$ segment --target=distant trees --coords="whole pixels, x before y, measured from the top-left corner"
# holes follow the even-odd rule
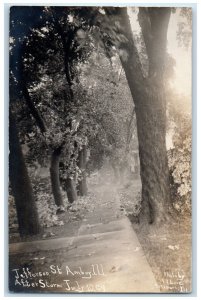
[[[95,50],[89,58],[88,63],[81,66],[80,83],[87,92],[88,102],[83,110],[85,123],[87,122],[89,128],[94,128],[87,135],[89,140],[90,158],[88,165],[89,168],[101,168],[103,161],[106,158],[118,173],[121,166],[128,166],[130,162],[128,158],[131,149],[137,143],[133,141],[134,135],[136,139],[135,122],[130,122],[133,117],[133,104],[131,95],[128,86],[127,86],[124,72],[121,72],[121,63],[118,57],[115,53],[111,61],[105,54],[104,49],[99,49],[98,54]],[[128,136],[128,130],[129,132],[129,139]]]

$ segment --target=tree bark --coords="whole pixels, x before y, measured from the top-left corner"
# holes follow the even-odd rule
[[[140,100],[136,108],[136,114],[138,133],[139,152],[140,164],[140,172],[142,184],[142,201],[141,220],[151,223],[161,223],[166,218],[170,202],[169,177],[169,173],[166,146],[166,111],[164,103],[164,95],[163,91],[156,90],[150,87],[147,91],[145,95],[136,95]],[[142,100],[146,98],[146,102]]]
[[[68,200],[71,204],[72,203],[77,200],[77,193],[75,185],[74,180],[70,178],[67,178],[66,183],[66,189]]]
[[[23,83],[21,83],[22,87],[23,95],[25,99],[26,103],[29,108],[32,115],[35,120],[37,125],[42,133],[46,132],[46,126],[44,121],[40,113],[36,107],[35,106],[29,94],[28,90],[26,86],[26,84],[23,80]]]
[[[27,84],[24,69],[23,60],[23,56],[25,49],[25,44],[23,50],[22,48],[21,57],[19,60],[19,67],[18,74],[17,78],[19,78],[19,82],[18,83],[21,90],[26,103],[30,110],[30,112],[42,134],[44,134],[47,130],[45,122],[39,110],[38,110],[30,96],[29,92],[27,88]],[[60,189],[59,172],[59,163],[62,146],[57,149],[53,151],[51,159],[50,175],[51,179],[52,190],[54,198],[55,204],[59,206],[63,205],[63,201]]]
[[[29,178],[22,151],[19,140],[19,137],[15,119],[10,111],[9,118],[9,148],[10,152],[9,157],[9,176],[12,192],[15,199],[15,203],[16,207],[18,220],[20,236],[29,235],[34,235],[40,233],[40,228],[39,223],[38,214],[35,201],[31,184]]]
[[[22,93],[22,95],[29,109],[31,114],[35,120],[36,122],[36,124],[39,128],[42,134],[46,131],[46,125],[44,120],[39,110],[38,110],[30,96],[27,86],[27,80],[24,67],[23,61],[23,57],[26,50],[26,46],[24,43],[22,47],[20,50],[19,49],[21,57],[19,58],[18,65],[18,70],[15,75],[18,80],[18,86]]]
[[[64,30],[56,17],[56,16],[54,13],[55,28],[60,36],[61,38],[64,54],[63,53],[64,59],[64,67],[66,79],[68,85],[70,97],[70,101],[72,101],[74,97],[73,93],[72,84],[73,86],[72,79],[72,74],[70,69],[70,65],[69,58],[71,50],[70,50],[74,37],[75,37],[76,29],[72,29],[68,28],[68,34],[65,33]],[[58,10],[54,8],[55,12]]]
[[[132,136],[132,129],[131,131],[133,120],[134,120],[135,112],[135,107],[134,107],[132,112],[128,126],[127,132],[126,145],[126,152],[129,152],[129,148]]]
[[[120,58],[135,105],[138,138],[139,146],[140,172],[142,184],[142,205],[140,219],[149,223],[162,223],[167,215],[170,202],[169,173],[167,159],[166,143],[165,139],[166,135],[166,105],[163,79],[166,51],[167,31],[170,14],[170,8],[154,8],[148,11],[150,24],[150,30],[149,34],[142,28],[142,32],[146,32],[145,39],[147,34],[148,38],[145,42],[149,61],[149,74],[148,78],[144,78],[137,51],[133,39],[132,31],[127,12],[125,8],[118,8],[120,17],[120,22],[123,29],[123,33],[127,39],[127,41],[122,42],[118,49],[125,49],[127,53],[127,57],[123,56],[120,50]]]
[[[86,173],[86,166],[87,154],[87,150],[85,145],[83,145],[83,148],[79,151],[78,162],[78,166],[80,169],[82,173],[81,174],[81,179],[78,183],[78,192],[80,196],[84,196],[87,195],[87,190]]]
[[[50,174],[52,190],[55,203],[58,206],[63,206],[63,201],[61,192],[60,188],[59,173],[59,165],[60,157],[62,146],[53,151],[51,159],[51,163]],[[46,126],[44,121],[39,112],[32,101],[32,100],[30,96],[25,83],[22,83],[23,89],[23,94],[25,98],[27,104],[29,108],[31,113],[35,120],[37,125],[39,128],[42,134],[46,132]]]
[[[62,206],[64,205],[60,188],[59,169],[59,164],[61,153],[62,147],[59,147],[53,151],[51,161],[50,173],[52,189],[53,194],[56,206]]]

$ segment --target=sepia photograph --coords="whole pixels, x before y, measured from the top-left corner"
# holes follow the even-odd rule
[[[175,7],[155,5],[145,6],[53,6],[20,5],[10,6],[9,23],[9,121],[8,239],[8,290],[13,294],[110,294],[188,294],[192,292],[192,60],[192,6]]]

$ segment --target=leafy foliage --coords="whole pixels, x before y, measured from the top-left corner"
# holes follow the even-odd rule
[[[180,22],[178,22],[177,40],[178,40],[180,46],[184,46],[187,50],[191,44],[192,30],[192,8],[188,7],[182,7],[184,8],[180,8]]]
[[[48,168],[41,167],[38,163],[35,167],[30,167],[29,169],[29,173],[34,190],[34,194],[36,195],[37,199],[36,203],[38,211],[39,219],[41,227],[44,227],[61,226],[65,224],[61,221],[60,221],[57,214],[58,208],[55,204],[54,201],[53,196],[50,194],[51,186],[48,174]],[[66,206],[67,205],[67,201],[65,201]]]
[[[131,145],[131,151],[136,144],[135,142],[136,134],[136,126],[134,121],[135,117],[132,113],[133,109],[133,104],[131,95],[126,83],[126,79],[117,55],[110,59],[106,58],[104,53],[100,52],[92,52],[92,53],[87,64],[83,64],[81,67],[80,81],[83,87],[87,92],[87,102],[85,108],[85,122],[89,121],[88,128],[94,128],[95,130],[93,135],[88,135],[89,139],[89,145],[91,152],[91,158],[94,162],[101,161],[103,162],[104,158],[108,158],[117,165],[119,165],[126,162],[128,158],[127,150],[130,151],[129,145]]]
[[[179,97],[175,95],[175,99],[178,103],[183,102],[183,109],[178,110],[178,109],[170,105],[170,112],[173,119],[174,125],[173,144],[173,148],[168,151],[168,159],[170,172],[171,186],[172,197],[174,202],[174,206],[176,210],[182,213],[191,213],[191,193],[192,189],[191,184],[191,119],[190,114],[185,111],[189,111],[189,108],[185,107],[185,97]]]

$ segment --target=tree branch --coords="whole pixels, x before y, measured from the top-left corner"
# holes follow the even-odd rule
[[[70,31],[70,27],[68,31],[68,36],[66,36],[62,27],[58,20],[55,16],[54,12],[52,12],[54,23],[55,28],[61,38],[62,46],[63,46],[64,58],[64,66],[66,79],[69,89],[69,91],[71,99],[73,99],[72,81],[71,76],[69,61],[69,54],[71,45],[77,29],[71,30]]]
[[[26,79],[24,72],[23,58],[23,54],[24,48],[22,51],[22,54],[19,61],[19,70],[18,68],[19,78],[18,83],[21,89],[23,97],[26,102],[26,103],[29,108],[32,115],[35,120],[37,125],[42,133],[46,132],[46,126],[44,121],[39,111],[35,106],[30,96],[29,92],[27,88],[27,84]]]
[[[147,55],[149,60],[151,59],[152,51],[152,39],[153,39],[151,27],[151,23],[149,15],[149,12],[147,7],[141,7],[139,8],[138,19],[139,23],[141,28],[142,34],[146,48]]]
[[[171,13],[171,8],[165,7],[150,7],[152,8],[148,8],[148,13],[151,26],[151,31],[152,39],[151,46],[149,51],[150,53],[149,62],[150,76],[155,77],[158,79],[163,77],[166,55],[167,35],[168,25]]]
[[[118,41],[118,47],[120,59],[122,63],[123,68],[129,70],[134,74],[135,74],[135,78],[133,78],[133,84],[136,90],[142,89],[141,88],[141,84],[144,80],[144,78],[142,70],[142,66],[140,60],[138,51],[136,46],[134,40],[132,29],[126,7],[119,7],[117,8],[116,9],[116,15],[114,15],[115,21],[116,19],[119,23],[119,34],[124,37],[122,38]],[[132,61],[132,64],[129,63]]]
[[[46,126],[43,119],[40,114],[36,107],[35,106],[29,94],[28,90],[25,83],[22,84],[22,89],[23,95],[27,104],[27,105],[29,108],[31,113],[35,120],[37,125],[42,133],[46,132]]]

